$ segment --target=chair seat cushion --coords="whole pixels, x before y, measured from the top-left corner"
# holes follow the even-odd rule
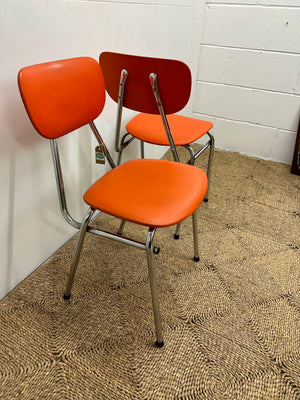
[[[143,141],[154,144],[169,146],[168,140],[160,115],[157,115],[140,113],[131,119],[126,126],[127,131],[133,136]],[[211,122],[174,114],[172,114],[167,116],[175,145],[179,146],[192,143],[203,136],[211,129],[213,125]]]
[[[84,195],[85,202],[93,208],[127,221],[151,227],[164,227],[174,225],[190,216],[198,207],[204,198],[208,187],[207,177],[204,171],[196,167],[171,161],[147,159],[139,159],[126,162],[111,170],[93,184]]]

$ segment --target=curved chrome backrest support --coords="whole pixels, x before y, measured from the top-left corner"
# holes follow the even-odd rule
[[[123,106],[123,102],[124,92],[126,80],[128,76],[128,73],[126,69],[123,69],[121,72],[119,87],[118,100],[118,105],[116,121],[116,130],[115,145],[115,149],[117,152],[121,152],[122,148],[121,146],[120,148],[120,131],[122,115]]]
[[[72,218],[72,217],[69,213],[67,206],[66,196],[65,195],[64,184],[61,166],[58,148],[56,139],[50,139],[50,143],[55,175],[56,181],[59,200],[60,208],[62,214],[65,220],[72,226],[77,229],[79,229],[81,225],[79,222]]]
[[[170,128],[167,117],[164,110],[163,103],[162,103],[158,87],[157,77],[157,73],[150,73],[149,78],[155,98],[160,115],[161,116],[165,131],[167,135],[170,146],[174,160],[178,162],[180,161],[179,158]]]

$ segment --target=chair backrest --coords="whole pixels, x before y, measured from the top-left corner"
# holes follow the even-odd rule
[[[106,89],[111,98],[118,103],[119,87],[121,72],[124,68],[128,73],[123,100],[123,106],[136,111],[153,114],[160,114],[158,109],[150,82],[149,77],[150,73],[155,73],[157,77],[158,86],[165,113],[170,114],[178,112],[185,106],[189,99],[191,88],[191,73],[189,67],[182,61],[166,59],[129,55],[110,52],[104,52],[100,54],[99,62],[104,76]]]
[[[21,69],[18,75],[18,82],[21,95],[26,109],[32,123],[36,130],[43,136],[49,139],[55,139],[83,126],[93,121],[101,112],[105,103],[105,85],[101,69],[98,62],[92,58],[88,57],[78,57],[29,66]]]

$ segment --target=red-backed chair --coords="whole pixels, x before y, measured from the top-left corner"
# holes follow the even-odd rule
[[[147,159],[132,160],[120,165],[116,166],[93,121],[100,115],[105,103],[105,86],[101,69],[96,60],[86,57],[81,57],[45,63],[26,67],[19,72],[18,81],[21,94],[25,107],[33,125],[38,132],[50,141],[62,214],[68,223],[79,230],[78,238],[66,288],[64,298],[69,299],[85,235],[88,232],[129,244],[146,251],[149,273],[156,334],[156,344],[162,347],[163,341],[159,305],[157,280],[153,255],[160,251],[153,244],[155,229],[174,225],[193,214],[194,250],[194,260],[199,262],[196,211],[205,196],[208,184],[205,172],[193,166],[171,161]],[[87,124],[90,125],[93,133],[102,147],[112,169],[95,182],[84,194],[83,198],[89,207],[80,223],[71,217],[67,208],[63,179],[58,150],[57,139]],[[99,230],[89,224],[96,209],[120,219],[149,227],[145,242],[140,242],[116,233]],[[138,90],[145,95],[144,108],[153,103],[151,86],[148,81],[148,72],[141,71],[141,75],[145,75],[144,84]],[[171,110],[185,106],[180,91],[174,97],[168,95],[168,91],[163,92],[167,107]],[[176,69],[177,64],[169,63],[169,69]]]
[[[125,147],[135,138],[141,140],[141,155],[144,159],[144,142],[165,146],[170,146],[175,160],[177,159],[173,146],[182,146],[189,150],[190,157],[187,163],[193,165],[195,161],[205,150],[209,148],[209,154],[207,170],[208,181],[210,181],[214,147],[214,139],[213,135],[210,131],[214,125],[211,122],[171,113],[171,110],[165,107],[164,111],[166,115],[163,116],[158,114],[158,107],[153,104],[145,112],[142,103],[139,108],[137,101],[134,104],[127,101],[127,91],[132,89],[130,81],[135,74],[139,74],[139,70],[147,66],[149,72],[154,72],[157,76],[159,88],[161,92],[164,90],[164,85],[169,85],[167,89],[175,94],[178,88],[180,92],[185,91],[181,101],[186,103],[190,95],[191,81],[191,75],[187,67],[184,75],[179,80],[175,70],[169,73],[168,66],[171,61],[161,59],[122,54],[111,52],[105,52],[100,55],[100,64],[103,71],[105,81],[108,93],[113,100],[119,104],[117,119],[116,138],[115,148],[119,155],[118,163],[121,162],[122,153]],[[126,132],[124,136],[120,138],[120,131],[122,111],[122,106],[132,109],[140,112],[126,124]],[[203,145],[199,151],[195,153],[191,145],[205,135],[208,135],[208,141]],[[137,88],[135,92],[141,102],[143,101]],[[204,200],[208,202],[208,190]],[[126,90],[124,96],[122,96],[126,84]],[[180,106],[175,112],[179,111],[182,107]],[[170,135],[172,135],[171,144],[170,141]],[[186,67],[182,66],[182,70]]]

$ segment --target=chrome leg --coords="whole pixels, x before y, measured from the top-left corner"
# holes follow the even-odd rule
[[[197,210],[193,213],[192,217],[193,225],[193,233],[194,251],[194,261],[199,262],[199,255],[198,238],[198,232],[197,215]]]
[[[67,300],[70,298],[73,282],[77,268],[83,243],[85,235],[87,230],[88,224],[94,212],[94,210],[90,208],[89,208],[85,214],[82,222],[81,225],[79,233],[73,258],[72,263],[69,274],[69,276],[64,295],[64,299]]]
[[[153,308],[154,318],[156,333],[156,346],[161,347],[164,345],[162,333],[161,322],[160,311],[159,307],[158,292],[157,280],[155,264],[153,262],[153,239],[155,232],[155,228],[149,228],[146,241],[146,249],[148,266],[149,274]]]
[[[121,163],[123,149],[120,149],[118,153],[117,165],[118,167]]]
[[[126,221],[124,220],[122,220],[119,227],[117,234],[119,235],[123,235],[124,228]]]
[[[181,223],[178,223],[176,227],[176,230],[174,235],[174,239],[177,240],[179,239],[180,233],[180,227]]]
[[[190,155],[190,159],[187,163],[187,164],[192,165],[194,165],[196,159],[194,150],[193,149],[190,145],[185,145],[182,147],[184,147],[189,151]]]
[[[186,163],[193,166],[195,162],[195,153],[193,149],[190,145],[184,145],[183,147],[187,149],[189,151],[190,155],[190,160]],[[174,235],[174,239],[177,240],[179,239],[180,235],[180,223],[178,223],[176,227],[176,230]]]
[[[140,141],[141,154],[141,158],[144,159],[145,158],[144,143],[143,141]]]
[[[208,183],[208,187],[206,195],[204,199],[205,203],[206,202],[208,201],[208,197],[210,185],[210,181],[212,165],[213,157],[215,142],[214,136],[209,132],[207,134],[209,135],[210,139],[210,147],[208,165],[207,171]]]

